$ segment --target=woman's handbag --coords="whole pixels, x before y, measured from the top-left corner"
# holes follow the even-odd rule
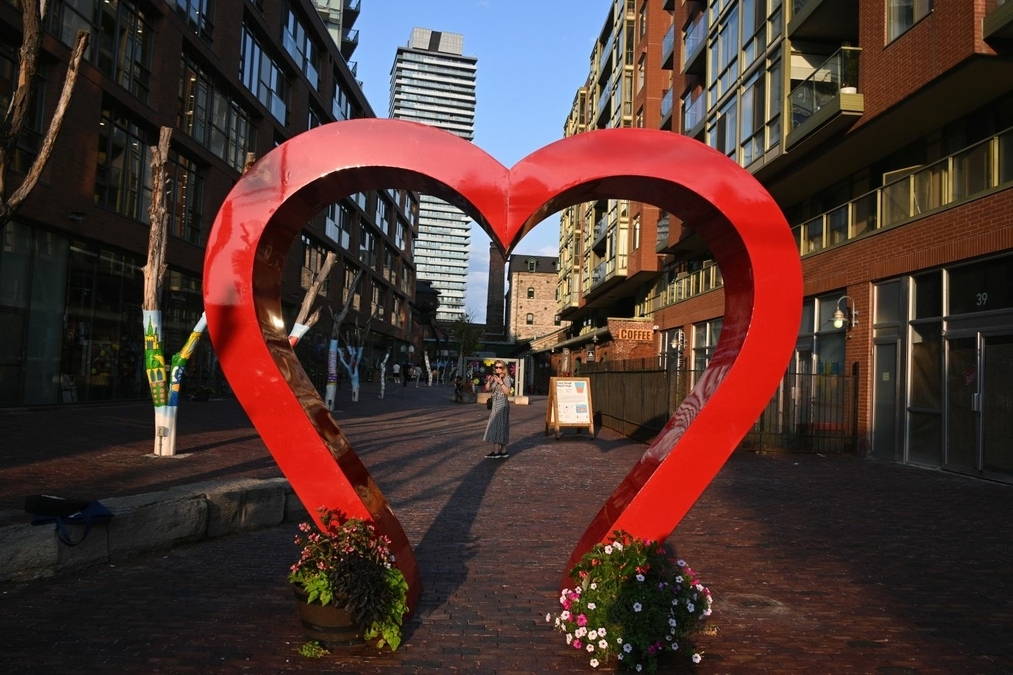
[[[490,396],[487,400],[487,409],[490,410],[492,409],[493,405],[492,397]]]
[[[115,515],[104,505],[97,501],[68,499],[47,495],[33,495],[25,498],[25,510],[33,515],[32,526],[55,522],[57,534],[60,541],[68,546],[75,546],[83,542],[89,533],[93,524],[107,521]],[[79,539],[74,539],[71,535],[68,525],[84,526],[84,530]]]

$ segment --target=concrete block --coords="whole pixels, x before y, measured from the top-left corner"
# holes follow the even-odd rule
[[[203,494],[190,494],[180,491],[164,491],[104,500],[102,501],[115,515],[107,524],[110,560],[119,560],[137,553],[167,548],[182,543],[196,541],[206,536],[208,517],[208,504]]]
[[[81,541],[75,546],[68,546],[62,542],[58,543],[57,554],[58,574],[109,562],[108,527],[109,521],[92,524],[85,537],[85,527],[80,525],[70,525],[67,529],[72,541]]]
[[[254,479],[241,479],[232,481],[186,486],[193,494],[202,492],[207,501],[208,509],[207,537],[212,538],[240,532],[278,525],[284,520],[286,507],[285,490],[288,482],[282,479],[258,480]]]
[[[32,526],[30,522],[0,527],[0,582],[31,579],[54,576],[58,566],[58,542],[55,531],[55,525],[46,525]]]
[[[528,396],[515,396],[510,399],[511,403],[518,405],[529,405],[529,400]]]

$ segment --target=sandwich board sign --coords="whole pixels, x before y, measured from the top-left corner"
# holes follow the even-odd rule
[[[577,427],[579,431],[586,427],[590,435],[594,437],[593,409],[589,378],[574,378],[550,377],[549,397],[546,414],[545,436],[554,431],[556,439],[560,438],[560,428]]]

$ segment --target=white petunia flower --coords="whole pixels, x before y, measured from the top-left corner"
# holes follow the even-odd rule
[[[590,640],[594,640],[598,638],[598,632],[595,630],[591,630],[588,634],[588,639]]]
[[[638,613],[642,610],[642,606],[641,603],[637,602],[638,603],[634,603],[633,607],[634,611]]]
[[[687,610],[691,613],[695,612],[695,607],[693,603],[687,601]]]
[[[571,644],[574,638],[573,634],[567,633],[566,636],[566,641],[567,645]]]
[[[607,649],[608,645],[607,641],[603,639],[600,639],[598,643],[599,648],[603,649],[603,650]]]
[[[551,613],[547,613],[545,619],[547,623],[550,622],[551,622]]]
[[[681,559],[677,560],[677,565],[680,567],[685,567],[687,564],[685,560]]]
[[[613,544],[614,548],[621,551],[623,549],[623,545],[622,544],[618,542],[614,542]]]
[[[605,627],[602,627],[598,629],[598,632],[599,636],[604,636],[606,635],[606,631]]]
[[[592,668],[596,668],[599,666],[599,662],[597,659],[593,658],[590,660],[590,664]]]
[[[564,620],[569,620],[571,617],[571,613],[567,610],[563,610],[560,615],[560,618]]]
[[[590,603],[588,603],[588,609],[591,610],[595,610],[597,606],[596,603],[592,602]]]
[[[590,587],[591,590],[596,590],[597,588],[597,584],[596,582],[592,582],[589,587]]]
[[[623,646],[623,651],[627,653],[629,653],[632,651],[632,647],[633,646],[628,643]]]
[[[642,666],[641,664],[637,664],[636,667],[636,671],[639,672],[642,670]]]
[[[610,545],[606,545],[604,549],[605,553],[609,555],[611,555],[613,551],[613,547]]]
[[[668,622],[670,626],[674,627],[677,626],[677,623],[675,619],[674,618],[670,618]]]
[[[698,653],[694,653],[692,657],[692,659],[693,663],[698,664],[700,663],[702,659],[702,655]]]
[[[636,576],[636,580],[639,582],[643,582],[645,579],[644,575],[642,574],[637,574]]]
[[[683,581],[683,577],[681,576],[677,576],[675,579],[676,583],[680,583],[680,585]]]
[[[703,615],[703,616],[708,617],[712,614],[712,610],[709,608],[708,608],[704,610]]]
[[[703,592],[704,590],[704,586],[701,584],[697,584],[695,587],[697,591]]]
[[[594,649],[594,645],[590,643],[586,645],[586,651],[590,653],[593,653]]]

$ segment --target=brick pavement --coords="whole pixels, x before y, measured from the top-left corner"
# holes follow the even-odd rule
[[[556,585],[571,547],[605,496],[644,449],[606,431],[595,440],[570,436],[559,441],[543,437],[544,400],[513,408],[513,457],[501,463],[481,459],[484,408],[450,404],[440,391],[400,387],[376,406],[368,395],[335,415],[391,502],[415,547],[426,589],[399,652],[378,654],[362,647],[314,661],[293,652],[303,640],[284,575],[295,554],[292,525],[218,539],[50,580],[0,585],[0,673],[263,673],[306,672],[407,673],[447,672],[488,673],[589,672],[543,620],[555,607]],[[705,660],[695,668],[685,659],[668,662],[666,672],[880,674],[1013,673],[1013,487],[860,458],[736,454],[671,538],[679,554],[689,560],[715,593],[714,635],[697,638]],[[94,409],[107,423],[88,426],[72,472],[58,471],[45,437],[79,414],[78,410],[0,414],[4,443],[0,463],[5,498],[49,485],[82,489],[92,496],[186,480],[187,469],[200,478],[276,470],[233,401],[181,410],[181,459],[131,459],[130,453],[150,451],[150,411],[123,406]],[[106,483],[102,473],[126,465]],[[29,442],[17,452],[7,438]]]

